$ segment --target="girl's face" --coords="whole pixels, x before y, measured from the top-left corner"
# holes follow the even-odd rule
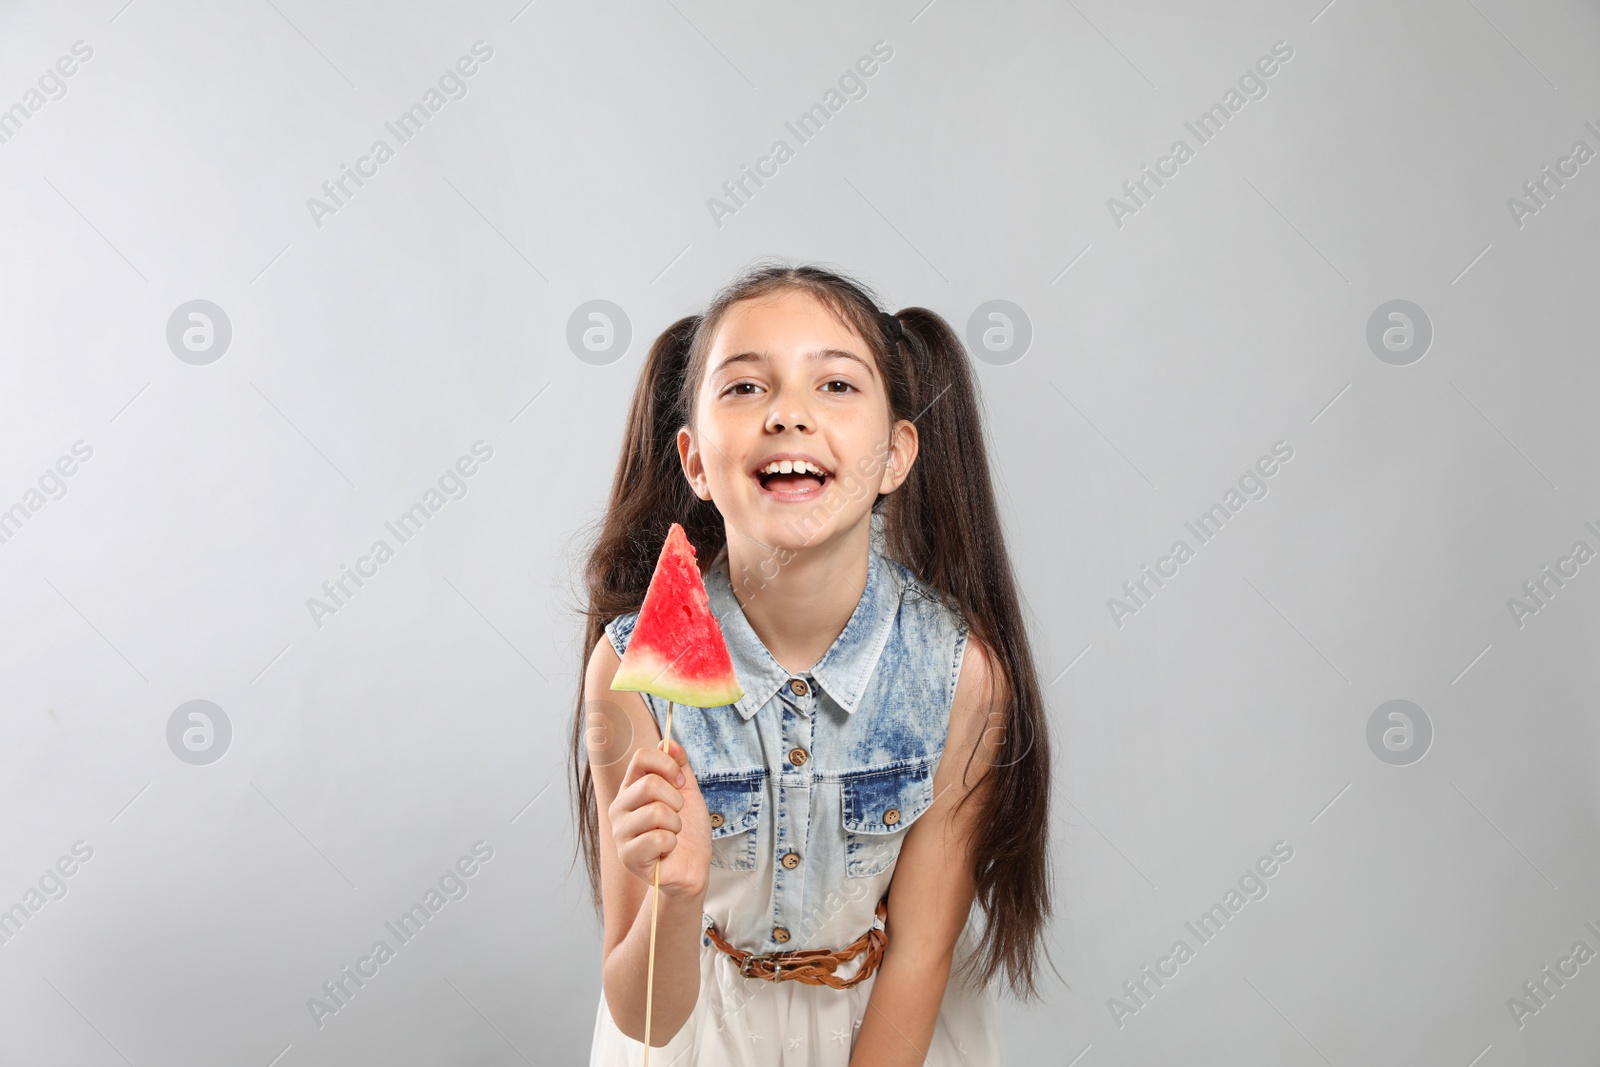
[[[698,497],[713,501],[727,526],[731,553],[741,551],[740,539],[770,549],[812,547],[854,535],[866,540],[873,500],[901,485],[916,457],[917,433],[911,420],[891,421],[887,391],[876,360],[865,340],[807,292],[787,290],[731,305],[716,331],[695,400],[694,426],[679,429],[678,445],[684,471]]]

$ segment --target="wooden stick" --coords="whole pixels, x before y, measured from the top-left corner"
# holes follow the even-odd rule
[[[660,858],[658,857],[655,868],[652,897],[652,913],[647,974],[647,994],[644,1067],[648,1067],[649,1061],[653,998],[653,976],[659,896],[659,878]],[[669,751],[673,706],[670,700],[669,705],[665,734],[659,747],[664,751]]]

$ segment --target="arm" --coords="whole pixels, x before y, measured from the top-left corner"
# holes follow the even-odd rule
[[[652,901],[656,858],[661,857],[650,1040],[653,1047],[665,1046],[689,1018],[698,1000],[701,924],[711,854],[709,817],[683,748],[674,740],[671,753],[660,751],[660,731],[639,693],[609,690],[620,659],[604,637],[591,655],[585,678],[586,737],[598,813],[605,928],[602,971],[606,1003],[619,1030],[637,1041],[644,1041]],[[686,780],[683,788],[674,784],[680,771]]]
[[[976,892],[970,844],[993,780],[987,771],[996,756],[1008,701],[984,647],[972,636],[966,650],[951,709],[949,735],[933,781],[935,802],[907,831],[892,878],[887,911],[888,945],[876,976],[850,1064],[874,1067],[921,1067],[927,1055],[952,966],[956,943],[967,921]],[[957,816],[954,808],[968,792],[975,794]]]

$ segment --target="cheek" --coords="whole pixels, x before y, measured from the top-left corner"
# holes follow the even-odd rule
[[[733,457],[741,455],[736,438],[720,429],[702,437],[702,462],[709,478],[718,483],[728,483],[743,480],[745,475],[739,464]]]
[[[701,420],[696,435],[700,465],[706,486],[714,496],[729,492],[741,492],[753,485],[749,480],[738,458],[748,454],[748,449],[744,443],[743,429],[736,420],[723,417]]]

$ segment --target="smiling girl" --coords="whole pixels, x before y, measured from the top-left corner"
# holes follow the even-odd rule
[[[581,847],[595,905],[603,917],[603,991],[595,1020],[591,1065],[643,1063],[652,880],[660,863],[651,1032],[652,1062],[670,1065],[997,1065],[1003,1058],[991,983],[1002,970],[1017,994],[1033,998],[1049,904],[1050,757],[1044,707],[994,500],[975,385],[961,343],[941,316],[917,306],[889,315],[861,285],[821,268],[774,266],[751,270],[720,293],[705,313],[678,320],[653,343],[635,393],[608,508],[588,564],[587,669],[571,739]],[[609,690],[671,522],[681,522],[695,548],[744,696],[732,707],[675,707],[670,747],[661,749],[668,704],[653,695]],[[968,923],[975,902],[985,915],[981,933]]]

